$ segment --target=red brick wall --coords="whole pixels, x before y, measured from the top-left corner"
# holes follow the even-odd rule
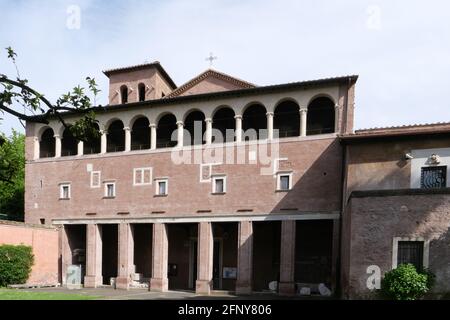
[[[371,292],[367,289],[366,282],[368,278],[367,267],[374,265],[380,266],[382,274],[392,269],[393,241],[395,237],[410,238],[422,238],[426,241],[430,241],[429,254],[429,268],[436,276],[436,284],[433,291],[437,293],[450,292],[450,278],[448,270],[450,263],[450,254],[448,249],[450,245],[450,195],[446,194],[412,195],[352,198],[346,212],[347,218],[344,224],[348,227],[347,236],[343,243],[344,247],[351,250],[350,255],[346,255],[342,271],[343,279],[342,285],[345,297],[352,298],[371,297]]]
[[[0,220],[0,245],[4,244],[15,245],[26,245],[32,247],[35,258],[35,262],[29,279],[27,283],[32,284],[58,284],[58,264],[59,242],[59,233],[58,229],[37,226],[27,225],[19,223],[1,222]]]
[[[31,162],[26,164],[26,223],[37,223],[44,217],[49,224],[52,219],[89,218],[86,213],[96,213],[95,218],[117,218],[119,212],[130,212],[129,217],[155,216],[154,212],[164,211],[167,216],[198,216],[200,210],[211,210],[211,214],[234,214],[243,209],[250,209],[256,214],[319,212],[329,213],[340,210],[342,150],[336,138],[316,140],[287,142],[280,144],[280,157],[289,159],[282,169],[293,169],[293,190],[288,193],[276,192],[276,180],[273,175],[260,175],[261,167],[268,168],[270,164],[231,164],[214,167],[213,174],[227,174],[227,195],[211,195],[212,183],[200,183],[200,165],[175,165],[171,159],[171,152],[132,154],[120,153],[101,157],[72,159],[63,159],[56,161]],[[155,197],[155,184],[147,186],[133,187],[133,168],[153,167],[153,178],[169,177],[169,196],[164,198]],[[117,197],[113,199],[103,199],[104,193],[103,185],[97,189],[90,189],[90,175],[87,171],[87,164],[92,164],[94,171],[101,171],[101,180],[116,180],[116,189]],[[59,184],[63,182],[70,182],[72,199],[68,201],[59,201]]]

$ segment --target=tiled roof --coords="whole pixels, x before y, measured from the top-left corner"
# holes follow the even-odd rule
[[[447,125],[450,129],[450,122],[437,122],[437,123],[415,124],[397,126],[383,127],[378,127],[362,129],[355,130],[355,134],[366,134],[382,132],[396,130],[394,131],[404,130],[419,129],[430,128],[443,127],[441,126],[447,127]]]
[[[166,100],[171,98],[176,97],[185,92],[199,83],[205,79],[209,77],[214,77],[234,84],[243,89],[253,88],[257,86],[244,80],[239,79],[218,71],[211,69],[209,69],[201,74],[190,80],[166,96]]]
[[[181,103],[200,101],[207,101],[222,98],[232,98],[260,94],[280,92],[291,90],[303,89],[311,87],[334,84],[355,82],[359,79],[357,75],[337,77],[297,82],[265,86],[259,86],[251,88],[227,91],[223,91],[193,95],[173,97],[174,98],[166,98],[155,100],[148,100],[143,102],[139,102],[115,105],[99,106],[95,108],[94,112],[105,112],[124,109],[129,110],[135,107],[140,107],[144,106],[148,107],[166,105],[173,105]],[[34,119],[38,120],[42,119],[42,116],[35,116]],[[64,114],[70,114],[74,112],[67,112]]]
[[[156,62],[147,63],[131,66],[110,69],[103,71],[104,74],[108,77],[109,77],[113,74],[118,73],[134,71],[154,67],[158,69],[158,70],[168,82],[172,89],[176,89],[177,87],[175,83],[170,77],[163,67],[162,66],[159,61],[154,61]]]
[[[439,122],[441,123],[421,124],[417,124],[400,126],[396,126],[380,128],[375,128],[356,130],[355,133],[351,134],[342,135],[341,138],[344,141],[355,141],[367,139],[375,139],[394,137],[410,137],[419,135],[442,134],[446,134],[450,133],[450,122]]]

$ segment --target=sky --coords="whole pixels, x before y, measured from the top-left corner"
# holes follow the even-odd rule
[[[450,103],[446,100],[450,87],[450,2],[446,0],[419,1],[313,0],[227,0],[168,0],[164,1],[132,0],[127,1],[75,0],[0,0],[2,23],[0,30],[0,73],[15,76],[14,69],[7,59],[5,48],[11,45],[18,54],[18,65],[22,76],[30,80],[30,85],[54,101],[89,76],[96,78],[102,90],[97,103],[107,105],[108,79],[101,72],[106,69],[155,61],[159,61],[179,86],[208,68],[210,63],[205,60],[212,51],[218,58],[213,68],[261,86],[355,74],[360,76],[356,90],[355,129],[450,121]],[[19,122],[10,116],[0,114],[0,131],[10,135],[12,129],[24,131]]]

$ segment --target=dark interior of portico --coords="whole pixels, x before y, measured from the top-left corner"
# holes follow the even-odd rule
[[[281,222],[277,221],[272,222],[255,222],[253,225],[253,292],[263,292],[269,290],[269,284],[274,281],[279,281],[280,266]]]
[[[152,244],[153,224],[133,224],[134,246],[134,264],[136,268],[135,271],[138,274],[142,274],[144,279],[150,279],[152,275]]]
[[[118,225],[112,224],[110,225],[101,225],[102,245],[102,267],[103,285],[111,285],[111,278],[116,278],[118,269]]]

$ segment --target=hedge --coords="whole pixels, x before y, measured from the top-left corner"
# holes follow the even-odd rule
[[[435,279],[434,274],[427,270],[421,270],[417,271],[414,265],[410,264],[402,264],[395,269],[386,273],[384,278],[382,281],[382,294],[389,299],[398,300],[416,300],[421,298],[432,289]]]
[[[34,256],[32,252],[32,247],[21,245],[17,246],[9,245],[0,245],[0,287],[5,287],[9,285],[21,284],[25,284],[29,277],[34,263]]]

